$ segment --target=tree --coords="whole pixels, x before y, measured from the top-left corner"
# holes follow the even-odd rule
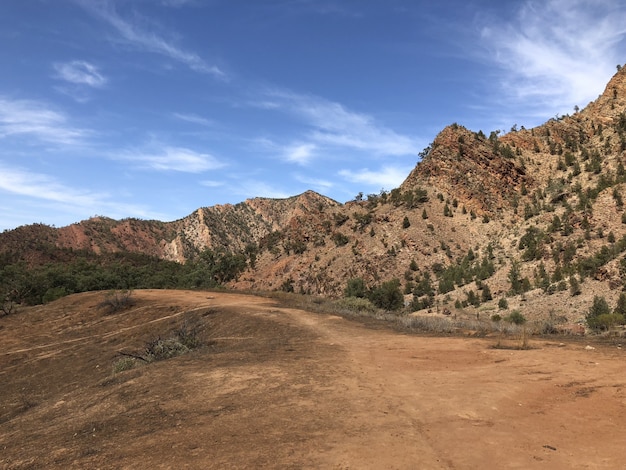
[[[492,295],[489,287],[486,283],[485,285],[484,283],[481,295],[481,300],[482,302],[486,302],[492,300]]]
[[[400,283],[399,279],[395,278],[386,282],[385,282],[380,286],[372,290],[369,294],[369,299],[373,304],[382,309],[389,310],[399,310],[404,304],[404,298],[400,289]]]
[[[579,295],[581,294],[581,290],[580,285],[575,275],[571,275],[569,279],[570,289],[570,295],[573,296]]]
[[[614,313],[622,315],[626,317],[626,293],[622,292],[619,297],[617,303],[617,304],[614,310]]]
[[[508,321],[516,325],[522,325],[526,323],[526,319],[523,315],[519,310],[515,310],[511,312],[507,318],[507,322]]]
[[[361,298],[365,297],[366,293],[366,288],[364,280],[361,278],[353,278],[348,280],[346,289],[345,289],[344,293],[346,297],[354,297]]]
[[[609,306],[606,300],[603,296],[599,296],[595,295],[594,298],[593,303],[588,312],[586,316],[586,320],[588,325],[591,329],[605,329],[606,324],[606,315],[610,315],[611,311]]]
[[[519,263],[514,261],[511,266],[508,276],[509,281],[511,285],[511,293],[515,295],[523,293],[522,285],[522,281],[520,271]]]
[[[403,220],[403,224],[402,225],[403,229],[405,229],[409,228],[411,224],[407,216],[405,216]]]

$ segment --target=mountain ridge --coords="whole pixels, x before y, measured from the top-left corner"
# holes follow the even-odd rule
[[[98,255],[109,253],[139,253],[178,263],[194,261],[206,250],[246,254],[246,267],[226,284],[233,289],[286,290],[335,297],[342,296],[349,279],[362,279],[368,289],[396,277],[409,298],[423,299],[426,309],[451,304],[472,309],[469,292],[483,291],[486,284],[494,297],[514,297],[516,306],[538,305],[552,294],[571,304],[563,285],[575,277],[584,282],[583,296],[576,296],[576,305],[586,305],[597,292],[616,300],[615,285],[623,286],[626,263],[620,242],[625,235],[622,196],[626,181],[626,70],[620,68],[597,99],[572,115],[558,116],[532,129],[514,127],[503,136],[495,130],[488,136],[456,124],[445,127],[423,153],[422,158],[398,188],[358,197],[343,204],[310,190],[286,199],[252,198],[239,203],[202,207],[177,221],[167,222],[96,217],[57,229],[38,224],[0,233],[0,251],[7,259],[24,261],[33,265],[54,262],[55,248],[70,257],[69,250],[85,250]],[[527,289],[519,293],[511,286],[510,271],[518,265]],[[585,267],[602,249],[610,253],[600,265],[590,270]],[[430,275],[432,296],[414,289]],[[476,270],[472,276],[450,274],[458,266]],[[476,275],[478,260],[491,267],[488,275]],[[533,295],[538,300],[524,304]]]

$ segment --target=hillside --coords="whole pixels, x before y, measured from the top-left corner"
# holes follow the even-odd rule
[[[626,240],[626,218],[622,201],[626,182],[626,70],[620,69],[597,100],[571,115],[554,118],[534,129],[514,128],[506,134],[475,132],[455,123],[441,131],[403,184],[390,192],[366,195],[342,204],[311,191],[286,199],[251,199],[238,204],[201,208],[184,218],[170,223],[129,219],[120,221],[99,217],[58,229],[35,224],[0,234],[0,249],[4,267],[21,262],[31,267],[71,261],[77,252],[98,255],[135,253],[182,264],[194,263],[207,251],[242,255],[235,275],[217,279],[233,289],[284,290],[331,297],[341,297],[350,279],[361,279],[369,290],[396,277],[414,310],[449,310],[458,315],[494,315],[502,298],[506,298],[510,309],[518,309],[529,318],[558,318],[561,323],[580,321],[596,296],[604,296],[613,308],[624,284]]]

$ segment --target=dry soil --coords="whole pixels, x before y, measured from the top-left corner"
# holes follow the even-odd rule
[[[626,356],[616,345],[595,345],[595,349],[585,349],[587,343],[532,339],[530,350],[494,349],[495,339],[420,336],[398,333],[374,324],[282,307],[273,299],[238,294],[154,290],[134,292],[135,305],[111,315],[98,308],[103,293],[80,294],[0,319],[0,469],[130,468],[170,469],[239,468],[424,469],[626,469],[624,437],[626,417]],[[159,336],[165,338],[184,321],[203,324],[204,346],[188,354],[113,374],[112,367],[122,353],[141,354],[147,342]]]

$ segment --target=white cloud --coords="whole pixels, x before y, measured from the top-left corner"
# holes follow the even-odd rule
[[[57,73],[57,77],[65,81],[78,85],[84,85],[95,88],[99,88],[105,85],[108,80],[101,74],[96,66],[85,61],[76,60],[70,62],[53,64]]]
[[[285,158],[287,161],[303,165],[309,162],[313,157],[317,146],[313,144],[309,143],[305,143],[301,144],[296,144],[289,146],[285,149]]]
[[[74,127],[68,124],[68,118],[62,113],[50,108],[44,103],[26,100],[12,100],[0,97],[0,138],[20,135],[29,136],[44,142],[60,144],[77,144],[87,135],[88,131]]]
[[[358,183],[370,185],[379,188],[396,188],[404,181],[409,174],[412,168],[406,167],[399,167],[385,166],[379,170],[373,171],[366,168],[357,171],[347,170],[338,171],[340,176],[353,183]]]
[[[209,74],[222,79],[226,78],[226,74],[216,66],[210,65],[196,53],[185,50],[175,45],[174,41],[165,39],[155,32],[143,29],[138,25],[127,21],[118,14],[112,0],[74,0],[80,5],[105,21],[110,25],[129,43],[145,50],[165,56],[182,63],[195,71]]]
[[[178,147],[166,147],[160,150],[152,152],[138,151],[125,152],[120,158],[138,163],[149,168],[160,171],[174,171],[192,173],[199,173],[224,167],[224,163],[220,162],[210,154],[199,153],[189,149]]]
[[[277,188],[275,185],[255,180],[247,180],[242,182],[237,188],[233,187],[232,190],[233,194],[237,194],[249,198],[261,197],[268,198],[284,199],[292,196],[295,194],[290,194],[281,189]]]
[[[173,116],[177,119],[191,123],[200,125],[208,127],[214,124],[209,120],[200,116],[193,114],[174,113]]]
[[[296,116],[304,121],[309,128],[307,135],[308,145],[342,147],[371,153],[381,156],[417,155],[421,149],[417,139],[399,134],[379,123],[369,115],[354,112],[347,109],[341,104],[318,97],[283,91],[274,91],[266,92],[268,100],[264,100],[251,105],[270,110],[279,110]]]
[[[84,217],[104,212],[113,217],[122,217],[133,216],[146,218],[157,218],[163,215],[153,213],[139,206],[112,201],[110,194],[96,192],[84,189],[79,189],[65,185],[55,178],[45,174],[32,172],[27,170],[7,166],[0,164],[0,191],[4,191],[13,195],[25,197],[41,201],[46,205],[46,213],[55,212],[65,212],[74,214],[78,217]]]
[[[626,3],[607,0],[549,0],[544,2],[525,1],[511,20],[493,19],[482,26],[481,39],[490,52],[489,60],[495,62],[504,72],[500,79],[504,94],[515,98],[516,102],[551,115],[558,111],[570,110],[575,105],[584,106],[602,92],[608,80],[615,72],[616,65],[624,61],[623,51],[626,34]]]
[[[296,180],[302,183],[314,188],[318,191],[322,191],[331,189],[335,184],[327,180],[312,178],[299,174],[295,174],[294,177]]]
[[[224,181],[208,180],[202,180],[200,184],[204,186],[212,188],[221,187],[225,185]]]

